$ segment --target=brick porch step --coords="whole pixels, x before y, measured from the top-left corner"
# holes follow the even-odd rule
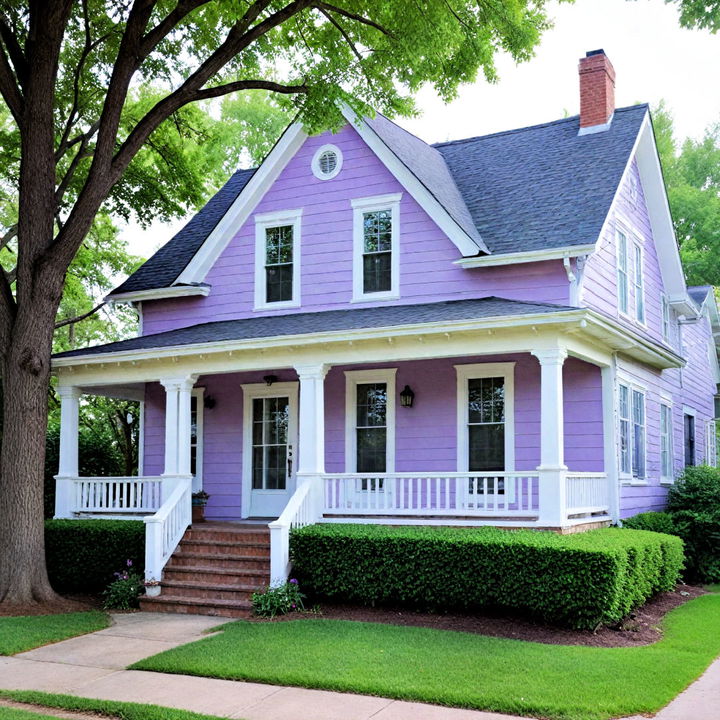
[[[269,583],[270,569],[270,533],[265,525],[237,525],[230,523],[209,523],[205,525],[196,524],[187,530],[164,570],[158,597],[142,597],[140,604],[142,610],[159,612],[212,615],[222,617],[242,618],[251,615],[251,594]]]

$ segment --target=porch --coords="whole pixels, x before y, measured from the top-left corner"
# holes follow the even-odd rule
[[[210,492],[209,519],[231,521],[263,517],[271,529],[271,581],[283,581],[289,570],[288,538],[291,528],[318,522],[438,524],[542,528],[568,532],[617,519],[618,495],[614,417],[614,352],[620,349],[660,368],[676,361],[654,346],[630,343],[618,330],[586,310],[567,309],[519,317],[478,317],[299,335],[260,337],[179,345],[173,332],[61,356],[55,360],[62,403],[62,424],[56,504],[56,517],[142,517],[146,525],[146,577],[156,582],[190,524],[192,487]],[[86,478],[78,474],[78,409],[83,392],[135,398],[144,401],[143,464],[138,478]],[[402,403],[401,389],[408,385],[414,392],[414,404]],[[266,319],[234,321],[247,336],[247,326]],[[475,314],[486,302],[476,301],[467,307]]]

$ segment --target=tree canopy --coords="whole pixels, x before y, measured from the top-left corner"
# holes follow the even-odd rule
[[[680,25],[686,28],[691,28],[706,29],[714,33],[720,29],[720,0],[666,0],[666,2],[679,5],[680,15]]]

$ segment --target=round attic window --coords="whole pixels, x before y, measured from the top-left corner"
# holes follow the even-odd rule
[[[324,145],[315,152],[312,162],[312,172],[318,179],[325,180],[329,180],[337,176],[342,167],[343,157],[340,149],[333,145]]]

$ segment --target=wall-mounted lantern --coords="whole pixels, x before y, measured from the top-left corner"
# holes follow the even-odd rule
[[[279,379],[278,378],[275,374],[270,374],[268,375],[263,376],[263,379],[266,383],[269,388],[274,382],[275,382]]]
[[[404,389],[400,392],[400,403],[402,407],[406,407],[411,408],[413,405],[415,394],[409,386],[410,385],[405,385]]]
[[[216,404],[216,399],[212,396],[208,396],[204,398],[203,402],[204,408],[210,410],[214,408]]]

